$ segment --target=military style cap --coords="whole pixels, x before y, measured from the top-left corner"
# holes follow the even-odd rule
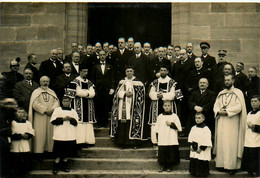
[[[221,49],[223,50],[218,50],[218,55],[227,55],[227,50],[225,50]]]
[[[210,44],[208,42],[204,41],[200,43],[200,48],[206,48],[204,47],[209,48],[210,48]]]
[[[21,59],[20,58],[20,57],[15,58],[17,59],[12,59],[10,62],[10,67],[13,66],[19,66],[19,63]]]

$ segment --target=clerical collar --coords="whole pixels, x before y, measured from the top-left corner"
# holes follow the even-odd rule
[[[203,122],[199,124],[196,124],[196,126],[200,128],[203,128],[207,125]]]
[[[208,54],[206,54],[202,56],[204,57],[205,58],[206,58]]]
[[[259,108],[255,110],[252,110],[250,114],[256,114],[260,109]]]
[[[70,77],[71,73],[66,74],[65,72],[65,75],[66,77]]]
[[[170,112],[163,112],[163,115],[172,115],[172,114],[171,110]]]
[[[71,110],[71,108],[69,107],[62,107],[64,106],[60,107],[63,109],[61,110]]]
[[[27,121],[23,119],[21,120],[17,119],[19,118],[15,118],[14,120],[19,123],[25,123]]]
[[[171,78],[167,75],[165,78],[159,77],[158,79],[159,83],[164,83],[169,82]]]
[[[196,68],[197,72],[199,70],[204,66],[199,67],[201,68]]]

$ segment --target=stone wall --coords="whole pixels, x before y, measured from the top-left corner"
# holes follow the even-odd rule
[[[19,56],[22,60],[21,62],[20,73],[27,62],[27,56],[31,53],[35,53],[38,55],[39,63],[43,60],[48,58],[50,49],[59,47],[64,48],[64,41],[65,33],[64,29],[65,25],[65,3],[1,3],[0,6],[1,17],[0,28],[0,71],[9,71],[9,64],[10,60]]]
[[[202,55],[198,44],[203,40],[207,41],[212,45],[209,53],[216,57],[218,49],[224,49],[228,50],[228,59],[231,63],[236,64],[236,62],[241,61],[245,63],[246,71],[248,67],[253,65],[260,68],[260,64],[259,60],[260,56],[260,15],[260,4],[254,3],[172,3],[172,42],[174,45],[179,44],[183,47],[185,47],[188,41],[193,42],[195,47],[194,52],[198,55]]]

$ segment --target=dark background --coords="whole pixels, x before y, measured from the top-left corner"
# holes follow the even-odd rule
[[[88,43],[93,45],[98,41],[102,43],[106,41],[117,46],[117,41],[119,37],[125,37],[127,42],[128,37],[133,37],[136,43],[138,41],[142,43],[146,42],[150,42],[153,48],[161,46],[166,46],[171,43],[171,3],[89,3],[88,5],[89,9],[88,14]]]

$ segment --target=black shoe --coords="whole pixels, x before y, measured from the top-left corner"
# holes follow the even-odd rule
[[[68,166],[68,161],[66,162],[63,161],[62,164],[62,170],[65,172],[70,172],[70,170]]]
[[[57,175],[56,174],[58,173],[59,167],[59,163],[54,163],[53,166],[53,172],[52,170],[53,174]]]

